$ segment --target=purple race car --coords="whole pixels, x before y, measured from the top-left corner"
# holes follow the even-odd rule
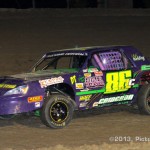
[[[14,114],[39,110],[41,120],[46,126],[54,128],[62,128],[67,125],[68,125],[72,118],[74,110],[84,110],[99,107],[104,107],[112,105],[126,104],[129,105],[137,104],[141,113],[150,114],[150,61],[139,52],[138,50],[131,46],[107,46],[105,47],[93,47],[79,48],[57,51],[53,51],[44,55],[33,67],[30,73],[18,74],[0,78],[0,116],[5,115]]]

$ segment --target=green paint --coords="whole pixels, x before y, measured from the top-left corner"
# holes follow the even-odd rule
[[[106,89],[104,88],[106,87],[103,88],[99,90],[93,90],[85,91],[77,92],[76,95],[78,96],[91,94],[102,93],[104,93]],[[138,88],[139,86],[139,84],[136,84],[131,87],[133,88]],[[114,94],[112,93],[114,92],[110,93],[108,94]]]
[[[135,84],[134,86],[133,84],[133,88],[138,88],[139,86],[139,84]]]
[[[138,72],[136,72],[133,74],[133,78],[135,78],[138,74]]]
[[[37,109],[34,113],[35,116],[40,117],[40,111],[38,110]]]
[[[84,81],[85,83],[85,78],[84,77],[80,77],[79,80],[79,81],[83,83]]]
[[[98,90],[95,90],[85,91],[77,92],[76,94],[77,96],[89,94],[104,93],[105,92],[105,88],[102,89]]]
[[[142,65],[141,68],[142,71],[149,70],[150,70],[150,65]]]

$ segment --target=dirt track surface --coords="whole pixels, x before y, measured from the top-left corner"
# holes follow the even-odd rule
[[[0,66],[1,70],[0,75],[14,74],[28,70],[36,61],[39,58],[45,53],[51,50],[54,50],[79,46],[110,45],[133,45],[141,50],[146,56],[150,55],[150,16],[139,16],[141,15],[130,16],[126,15],[122,16],[108,16],[98,15],[97,11],[96,15],[85,15],[81,10],[81,15],[69,14],[61,10],[60,10],[55,13],[40,11],[20,11],[16,12],[4,11],[0,12]],[[56,147],[56,149],[66,149],[63,147],[73,147],[85,145],[85,146],[79,148],[81,149],[93,149],[93,147],[97,149],[104,143],[113,144],[111,143],[123,144],[122,147],[130,142],[123,140],[123,142],[112,142],[108,139],[115,136],[131,137],[133,143],[138,141],[135,140],[136,136],[150,138],[149,129],[150,131],[150,120],[149,116],[144,116],[139,114],[138,111],[130,111],[130,109],[122,109],[125,110],[120,112],[121,108],[114,113],[98,113],[94,115],[90,113],[86,115],[82,114],[79,118],[78,114],[68,127],[60,130],[53,130],[46,127],[40,122],[39,118],[24,116],[18,116],[14,119],[10,120],[0,120],[0,149],[10,148],[10,149],[42,149],[55,146],[59,144],[64,145]],[[103,146],[107,149],[111,147],[112,145]]]

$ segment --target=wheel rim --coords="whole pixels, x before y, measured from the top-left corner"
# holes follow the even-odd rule
[[[65,121],[68,116],[68,106],[63,102],[59,101],[57,102],[56,102],[51,106],[50,111],[50,116],[55,123],[61,123]]]

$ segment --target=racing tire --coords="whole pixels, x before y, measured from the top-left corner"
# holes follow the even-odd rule
[[[138,94],[137,101],[138,108],[141,114],[150,115],[150,84],[146,84],[142,86]]]
[[[74,110],[73,104],[71,102],[68,98],[64,96],[59,94],[54,94],[56,95],[51,95],[45,98],[44,104],[43,105],[41,109],[40,117],[42,122],[48,127],[56,129],[59,129],[64,127],[68,125],[72,119]]]

